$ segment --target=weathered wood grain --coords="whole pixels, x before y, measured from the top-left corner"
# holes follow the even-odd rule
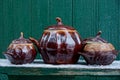
[[[86,65],[84,61],[80,61],[76,64],[66,65],[58,65],[44,64],[43,61],[39,60],[35,60],[34,63],[30,64],[16,65],[11,64],[8,60],[4,59],[0,59],[0,73],[4,73],[8,75],[96,75],[101,76],[99,75],[104,76],[110,75],[113,76],[111,75],[116,76],[120,76],[120,61],[115,61],[110,65],[103,66],[91,65]]]

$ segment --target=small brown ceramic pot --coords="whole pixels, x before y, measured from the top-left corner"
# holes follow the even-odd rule
[[[100,37],[101,32],[100,30],[95,38],[88,38],[83,40],[82,45],[83,43],[83,48],[81,53],[80,53],[84,58],[86,60],[87,64],[91,64],[92,66],[92,64],[103,65],[107,65],[112,63],[116,57],[118,52],[118,51],[115,50],[114,46],[110,43],[109,43]]]
[[[21,33],[21,37],[19,39],[13,40],[11,44],[9,46],[7,50],[4,54],[5,56],[11,63],[16,64],[22,64],[34,62],[32,61],[35,59],[36,55],[36,51],[32,42],[28,39],[23,38],[23,33]]]

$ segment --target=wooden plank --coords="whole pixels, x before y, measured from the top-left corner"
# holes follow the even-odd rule
[[[38,76],[43,75],[70,75],[68,76],[73,75],[89,75],[94,76],[92,75],[97,76],[104,75],[105,76],[109,75],[110,76],[120,76],[120,72],[117,70],[111,70],[107,69],[103,70],[96,70],[92,69],[92,70],[87,69],[83,70],[80,70],[76,69],[78,70],[72,69],[49,69],[45,68],[47,69],[43,68],[0,68],[0,70],[4,70],[2,71],[0,71],[1,72],[5,72],[9,75],[40,75]]]
[[[8,80],[8,76],[5,74],[0,74],[0,80]]]
[[[72,76],[68,76],[64,75],[66,76],[57,75],[53,76],[55,75],[51,76],[53,75],[39,76],[31,76],[33,75],[29,76],[24,75],[26,76],[20,76],[10,75],[9,78],[9,80],[27,80],[25,79],[30,80],[119,80],[120,76],[98,76],[96,79],[96,76],[83,76],[85,75],[79,76],[74,75]]]
[[[38,40],[40,39],[44,30],[48,24],[48,10],[49,12],[48,7],[49,3],[48,5],[49,0],[32,0],[31,3],[31,35],[29,36],[33,37]],[[36,58],[41,58],[39,53]]]
[[[17,65],[10,64],[6,59],[1,59],[0,62],[0,73],[4,73],[10,75],[35,75],[33,76],[37,75],[35,76],[40,75],[38,76],[43,75],[79,75],[94,76],[109,76],[107,75],[111,76],[109,75],[114,76],[120,76],[120,66],[119,68],[120,61],[115,61],[110,65],[103,66],[91,65],[86,65],[84,61],[79,61],[78,64],[64,65],[57,65],[45,64],[40,60],[35,60],[34,63],[31,64]]]
[[[1,54],[4,50],[2,46],[4,42],[4,38],[3,40],[4,36],[3,31],[4,24],[2,23],[4,23],[3,18],[4,20],[3,14],[4,16],[3,11],[3,0],[0,0],[0,35],[1,33],[0,40],[0,50],[1,48],[0,52]],[[2,53],[1,55],[0,53],[0,57],[3,57]]]
[[[89,36],[93,36],[97,33],[98,29],[99,31],[98,26],[99,28],[98,23],[99,19],[98,16],[98,12],[99,14],[98,9],[98,0],[73,0],[73,24],[77,30],[81,35],[82,38],[91,37]]]
[[[18,76],[10,75],[9,78],[11,80],[27,80],[25,79],[30,80],[74,80],[75,76],[63,76],[59,75],[53,76],[55,75],[51,76],[53,75],[41,76],[31,76],[33,75],[29,76],[24,75],[26,76]]]
[[[97,76],[96,80],[119,80],[120,78],[120,76]]]
[[[49,21],[49,25],[57,24],[56,23],[55,17],[56,18],[57,17],[61,17],[64,24],[69,25],[73,26],[72,25],[72,0],[49,0],[49,19],[48,17]]]
[[[2,41],[0,46],[1,48],[0,52],[2,53],[3,52],[7,49],[6,48],[9,44],[13,38],[14,34],[13,31],[14,33],[13,22],[13,17],[12,19],[13,16],[12,7],[13,9],[12,2],[11,0],[3,0],[1,3],[2,8],[1,6],[2,13],[1,11],[2,17],[1,16],[2,25],[1,26],[2,30],[1,28],[2,32],[1,34],[3,34],[1,36],[3,37],[1,39]],[[1,57],[4,57],[2,56],[4,55],[0,54]]]
[[[24,32],[24,35],[27,39],[31,34],[31,0],[21,0],[17,1],[19,0],[15,1],[17,0],[12,0],[13,9],[12,7],[11,11],[14,13],[12,15],[14,16],[12,17],[14,21],[13,24],[13,26],[12,26],[14,29],[14,35],[15,37],[13,38],[19,38],[20,34],[20,32]]]
[[[82,79],[87,80],[97,80],[96,77],[96,76],[83,75],[81,76],[75,76],[75,79],[73,80],[84,80]]]
[[[119,26],[120,20],[119,22],[120,16],[119,18],[120,12],[119,14],[120,8],[119,10],[120,6],[120,1],[118,0],[99,0],[99,18],[100,16],[99,21],[99,26],[100,30],[104,31],[103,32],[102,37],[109,41],[109,42],[113,43],[117,50],[118,49],[119,51],[120,47],[119,45],[120,41],[120,34],[119,36],[120,30]],[[120,55],[118,55],[117,59],[120,59]]]
[[[32,2],[32,9],[31,7],[32,11],[31,14],[32,14],[31,18],[32,20],[31,24],[32,22],[32,35],[31,36],[37,39],[41,39],[40,38],[42,35],[43,31],[46,27],[48,24],[48,16],[49,14],[48,13],[49,9],[48,11],[49,0],[43,0],[45,1],[41,0],[32,0],[31,4]]]

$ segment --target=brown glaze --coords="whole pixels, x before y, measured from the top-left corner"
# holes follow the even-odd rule
[[[87,64],[91,64],[92,66],[92,64],[103,65],[107,65],[112,63],[116,57],[118,52],[118,51],[115,50],[114,46],[110,43],[109,43],[100,37],[101,32],[100,30],[95,38],[90,38],[84,39],[82,43],[83,45],[82,52],[80,53],[84,58],[86,60]]]
[[[110,51],[115,50],[115,49],[111,43],[103,43],[97,42],[93,42],[91,43],[87,43],[87,45],[85,45],[84,50],[85,51],[90,51],[88,52],[97,51],[95,52],[99,51],[101,52],[102,51]]]
[[[35,59],[36,55],[36,51],[33,44],[30,40],[23,38],[23,33],[21,33],[21,37],[20,38],[13,41],[12,42],[9,46],[7,50],[4,54],[5,56],[11,63],[16,64],[21,64],[30,63]]]
[[[81,42],[80,37],[75,29],[71,28],[73,27],[65,26],[63,25],[60,18],[55,19],[57,20],[58,24],[53,26],[49,26],[44,32],[41,39],[38,41],[32,38],[29,39],[36,44],[40,52],[45,63],[54,64],[72,64],[77,62],[79,58],[80,54],[79,56],[78,52],[81,48]]]
[[[112,51],[100,51],[102,52],[98,51],[93,52],[87,51],[85,51],[81,54],[84,58],[87,63],[87,64],[94,65],[92,64],[103,65],[108,65],[112,63],[116,57],[117,54],[115,53],[119,53],[118,52],[114,50]]]

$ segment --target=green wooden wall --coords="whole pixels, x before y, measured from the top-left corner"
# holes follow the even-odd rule
[[[44,28],[45,28],[49,25],[56,24],[55,18],[59,16],[60,17],[61,17],[64,23],[64,24],[73,26],[79,33],[83,39],[90,36],[94,36],[99,30],[102,30],[103,33],[102,36],[104,38],[110,42],[115,46],[117,50],[120,50],[120,4],[120,0],[0,0],[0,58],[4,58],[2,52],[6,51],[6,50],[8,46],[11,42],[14,39],[18,38],[20,34],[20,32],[24,32],[25,37],[27,38],[31,36],[37,39],[42,35]],[[11,75],[9,76],[10,80],[21,80],[19,79],[25,80],[27,79],[31,80],[35,79],[33,80],[47,80],[51,77],[50,80],[63,80],[61,79],[68,80],[78,80],[82,79],[89,80],[101,80],[99,79],[106,80],[119,80],[119,77],[115,76],[113,78],[113,76],[40,76],[42,77],[36,76],[30,76],[32,77],[26,76],[15,76]],[[120,59],[120,53],[117,58],[118,59]],[[39,56],[38,54],[38,58],[40,58]]]
[[[93,36],[100,30],[102,30],[103,33],[102,36],[104,38],[110,42],[115,46],[117,50],[120,50],[120,5],[120,0],[0,0],[0,58],[4,58],[2,52],[6,51],[6,50],[8,46],[11,42],[14,39],[18,38],[20,34],[20,32],[24,32],[25,37],[27,38],[31,36],[37,39],[42,35],[44,28],[45,28],[49,25],[56,24],[55,18],[59,16],[60,17],[61,17],[64,23],[64,24],[73,26],[79,33],[83,39],[87,37]],[[120,59],[120,55],[118,55],[117,59]]]

